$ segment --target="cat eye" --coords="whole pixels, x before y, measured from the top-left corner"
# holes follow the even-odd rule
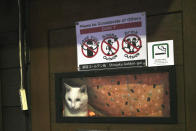
[[[70,90],[70,88],[66,88],[66,92],[69,92]]]
[[[68,101],[72,101],[71,98],[68,98]]]
[[[80,101],[79,97],[78,99],[77,97],[76,101]]]
[[[81,93],[85,93],[86,89],[85,88],[81,88],[80,92],[81,90]]]

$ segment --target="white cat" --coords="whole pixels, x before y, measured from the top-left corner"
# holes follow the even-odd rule
[[[85,85],[80,86],[82,87],[73,87],[65,83],[64,84],[65,89],[66,87],[65,98],[65,103],[64,107],[63,116],[72,116],[77,117],[84,116],[88,116],[88,103],[87,86]]]

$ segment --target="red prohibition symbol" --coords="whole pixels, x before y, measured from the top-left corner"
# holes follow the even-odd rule
[[[112,37],[108,37],[104,39],[101,44],[101,49],[104,55],[108,56],[112,56],[116,54],[118,52],[119,48],[119,43],[117,39],[117,38]]]
[[[84,41],[82,45],[81,46],[82,53],[85,57],[90,58],[94,57],[98,52],[98,45],[97,41],[96,41],[92,39],[87,39],[89,40]]]
[[[125,37],[122,42],[122,48],[125,53],[130,54],[135,54],[136,53],[141,49],[142,45],[141,38],[138,36],[134,34],[129,34],[126,36]]]

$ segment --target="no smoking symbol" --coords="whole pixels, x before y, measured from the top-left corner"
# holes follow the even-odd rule
[[[92,39],[87,39],[89,40],[84,41],[81,47],[82,53],[85,57],[90,58],[94,57],[98,52],[98,45],[97,41],[96,41]]]
[[[108,56],[112,56],[116,54],[118,52],[119,48],[119,43],[117,39],[117,38],[112,37],[108,37],[104,39],[101,44],[101,49],[104,55]]]
[[[128,54],[134,54],[138,52],[141,48],[142,47],[142,43],[140,37],[134,34],[130,34],[126,36],[125,37],[122,42],[122,47],[123,51],[127,53]]]

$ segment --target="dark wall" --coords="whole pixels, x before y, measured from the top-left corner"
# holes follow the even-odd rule
[[[135,1],[125,0],[118,1],[110,0],[105,1],[103,0],[95,1],[97,0],[75,1],[77,0],[67,1],[60,0],[54,1],[50,0],[46,1],[42,0],[40,1],[32,1],[30,5],[30,29],[31,35],[30,39],[31,43],[31,69],[32,111],[32,129],[38,131],[46,130],[57,131],[75,131],[80,128],[85,129],[102,129],[110,131],[123,130],[152,131],[192,131],[196,130],[196,124],[195,117],[190,114],[195,114],[194,100],[196,91],[194,87],[195,61],[190,57],[195,55],[194,35],[195,31],[192,27],[195,27],[194,21],[195,1],[175,0],[159,0],[161,1],[151,0],[146,1],[144,0]],[[54,77],[54,73],[59,72],[66,72],[77,71],[76,45],[75,22],[85,20],[138,12],[147,11],[147,42],[174,39],[174,44],[175,62],[177,73],[176,79],[178,100],[177,99],[178,117],[178,123],[169,125],[165,124],[151,124],[147,125],[141,124],[91,124],[80,124],[56,123],[55,108]]]
[[[175,62],[177,73],[177,89],[178,99],[177,103],[178,113],[177,111],[178,117],[178,123],[169,125],[163,124],[155,125],[157,124],[140,124],[140,126],[137,124],[122,124],[124,125],[116,124],[71,124],[65,123],[60,125],[56,123],[55,111],[54,80],[54,73],[59,72],[65,72],[76,71],[77,64],[75,43],[76,43],[75,31],[75,27],[66,28],[66,27],[58,29],[50,29],[48,37],[49,37],[48,46],[49,71],[50,77],[49,75],[50,91],[50,101],[51,108],[50,106],[51,123],[52,125],[51,130],[53,131],[58,130],[62,131],[66,128],[69,128],[66,130],[72,130],[74,131],[78,129],[102,129],[110,131],[119,130],[137,130],[141,131],[145,130],[154,131],[158,130],[161,131],[166,131],[164,130],[171,131],[175,130],[178,131],[185,131],[185,107],[184,103],[185,99],[184,94],[184,72],[180,71],[184,69],[183,51],[182,18],[182,13],[180,9],[172,12],[164,12],[160,14],[159,13],[155,14],[150,14],[153,12],[147,12],[147,39],[150,43],[150,41],[157,41],[174,39],[175,57]],[[136,5],[134,6],[139,6],[138,3],[131,3]],[[159,11],[164,7],[160,6]],[[90,17],[85,15],[82,17]],[[168,3],[170,5],[171,7],[172,3]],[[139,12],[142,9],[138,9]]]
[[[196,16],[194,15],[196,11],[196,2],[193,0],[188,1],[184,0],[183,3],[183,34],[184,38],[183,40],[185,44],[184,45],[184,57],[185,71],[184,69],[185,75],[185,92],[184,90],[186,97],[186,113],[187,127],[187,131],[195,131],[196,129],[196,106],[195,102],[196,96],[196,90],[195,86],[196,76],[195,78],[196,72],[196,63],[195,59],[196,53],[196,43],[195,45],[196,37],[195,38],[196,30]]]
[[[18,44],[18,9],[17,0],[2,0],[0,6],[0,14],[1,18],[0,25],[0,83],[1,93],[0,98],[1,96],[0,113],[0,117],[1,115],[0,122],[0,130],[3,131],[27,131],[28,129],[28,122],[26,117],[26,113],[21,110],[20,103],[19,93],[20,79],[19,69]]]
[[[102,129],[110,131],[121,130],[152,131],[196,131],[196,123],[195,112],[196,108],[195,103],[196,96],[195,83],[195,63],[194,59],[196,46],[195,45],[196,37],[194,37],[196,20],[194,14],[196,9],[194,0],[147,0],[140,0],[136,1],[124,0],[119,1],[111,0],[93,0],[80,1],[74,0],[69,1],[59,0],[54,1],[50,0],[30,0],[29,16],[30,24],[29,28],[30,32],[31,56],[31,82],[32,126],[32,131],[75,131],[80,128],[85,129]],[[143,11],[147,11],[147,42],[154,41],[174,39],[175,61],[177,72],[177,92],[178,98],[177,102],[178,108],[178,123],[169,125],[165,124],[151,124],[147,125],[141,124],[78,124],[56,123],[55,118],[54,73],[57,72],[65,72],[76,71],[76,41],[74,23],[78,21],[97,18],[113,16]],[[19,85],[19,74],[18,51],[17,40],[18,42],[18,29],[17,0],[2,0],[0,6],[0,14],[1,18],[0,25],[0,73],[1,101],[0,120],[2,119],[0,126],[4,131],[18,130],[22,131],[28,130],[28,115],[20,110],[20,105],[18,93]]]
[[[158,0],[141,0],[137,1],[123,0],[119,1],[111,0],[104,0],[94,1],[90,0],[80,1],[74,0],[70,1],[58,0],[54,1],[50,0],[31,0],[26,11],[25,16],[29,17],[29,23],[31,50],[31,63],[26,62],[27,65],[26,84],[28,88],[31,81],[31,97],[32,111],[32,131],[75,131],[80,128],[85,129],[102,129],[110,131],[121,130],[152,131],[174,131],[196,131],[196,109],[195,98],[196,100],[195,77],[196,71],[195,69],[196,63],[194,59],[196,46],[194,34],[196,34],[196,19],[195,14],[196,8],[196,4],[194,0]],[[178,98],[177,102],[178,108],[178,124],[161,124],[157,125],[151,124],[147,125],[141,124],[80,124],[56,123],[55,108],[54,81],[54,72],[65,72],[76,71],[76,41],[74,24],[77,21],[112,16],[137,12],[147,11],[147,42],[154,41],[174,39],[175,61],[177,72],[177,92]],[[19,94],[18,94],[20,78],[19,71],[18,44],[18,13],[17,0],[2,0],[0,6],[0,14],[1,18],[0,25],[0,130],[5,131],[19,130],[20,131],[26,131],[31,129],[31,119],[29,112],[21,111],[20,104]],[[28,78],[30,65],[31,65],[31,79],[30,81]],[[29,89],[27,91],[29,98],[30,96]],[[28,20],[23,25],[27,26]]]

